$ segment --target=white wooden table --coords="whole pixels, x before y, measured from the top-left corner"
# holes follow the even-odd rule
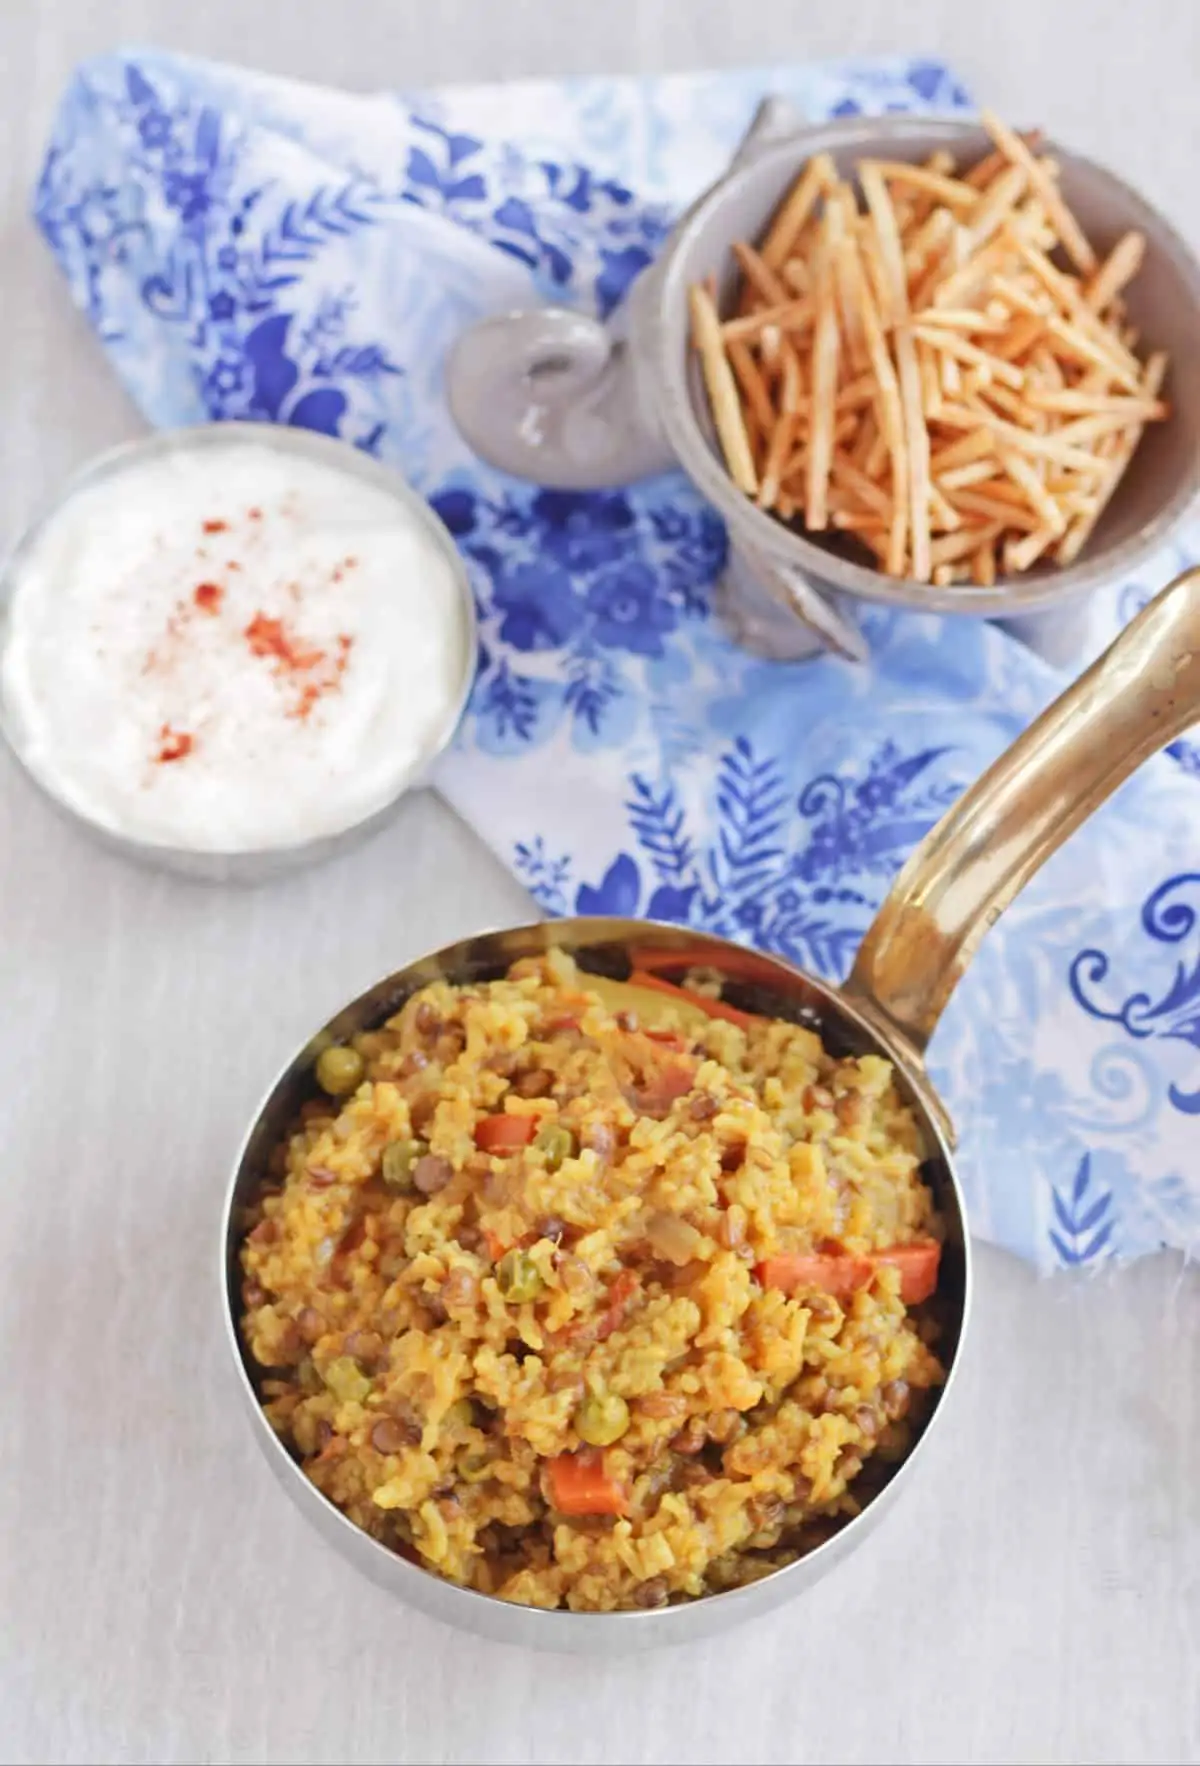
[[[25,1762],[566,1762],[1189,1761],[1200,1760],[1200,1276],[1164,1259],[1088,1285],[1041,1284],[1004,1256],[984,1254],[971,1366],[941,1452],[875,1543],[790,1612],[710,1646],[610,1664],[533,1657],[452,1635],[393,1605],[322,1546],[273,1486],[235,1404],[215,1295],[217,1200],[241,1125],[272,1069],[332,1006],[419,949],[528,913],[525,896],[441,804],[415,799],[377,842],[331,868],[253,893],[210,892],[139,872],[96,851],[51,816],[0,756],[0,1758]],[[1194,101],[1200,10],[1182,0],[1012,0],[988,7],[938,0],[815,6],[731,0],[403,0],[0,0],[0,545],[79,460],[137,428],[25,215],[51,109],[75,59],[120,41],[156,42],[356,87],[523,74],[657,69],[898,47],[945,53],[997,107],[1113,160],[1198,236],[1200,112]]]

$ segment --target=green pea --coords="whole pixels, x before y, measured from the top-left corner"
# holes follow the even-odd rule
[[[382,1179],[387,1188],[401,1194],[410,1193],[415,1190],[412,1173],[417,1161],[428,1152],[428,1144],[423,1140],[414,1138],[389,1142],[383,1152],[381,1166]]]
[[[513,1304],[519,1304],[536,1299],[544,1287],[543,1278],[528,1253],[515,1248],[505,1253],[497,1266],[495,1279],[502,1297]]]
[[[546,1121],[536,1135],[535,1144],[544,1154],[546,1169],[551,1172],[557,1171],[568,1157],[572,1156],[575,1151],[574,1137],[570,1129],[554,1121]]]
[[[342,1356],[334,1359],[324,1371],[323,1377],[326,1387],[342,1402],[355,1401],[362,1402],[371,1390],[371,1383],[352,1356]]]
[[[624,1399],[612,1392],[590,1393],[580,1405],[575,1418],[575,1427],[581,1439],[589,1445],[600,1447],[608,1446],[622,1437],[630,1425],[630,1410]]]
[[[323,1050],[316,1061],[316,1075],[318,1083],[329,1095],[337,1097],[348,1095],[356,1090],[363,1080],[365,1069],[365,1064],[361,1055],[350,1046],[335,1045]]]

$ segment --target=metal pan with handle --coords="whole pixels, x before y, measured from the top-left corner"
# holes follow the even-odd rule
[[[684,928],[623,919],[570,919],[480,935],[409,964],[349,1004],[301,1052],[272,1086],[240,1151],[225,1202],[221,1247],[222,1305],[244,1399],[260,1444],[284,1485],[322,1533],[372,1578],[435,1618],[507,1642],[570,1652],[619,1652],[701,1637],[774,1607],[813,1583],[866,1536],[927,1456],[929,1439],[940,1430],[961,1360],[972,1285],[964,1205],[954,1171],[952,1127],[924,1069],[923,1053],[939,1016],[984,934],[1035,871],[1141,763],[1200,719],[1200,568],[1178,578],[1141,612],[1104,655],[1047,710],[954,806],[911,856],[865,938],[850,976],[841,990],[774,958]],[[240,1341],[239,1227],[275,1147],[311,1089],[315,1049],[383,1022],[416,990],[439,978],[462,984],[502,975],[513,961],[553,945],[570,950],[583,970],[620,979],[647,965],[669,979],[698,963],[720,972],[729,998],[751,1009],[809,1024],[835,1055],[877,1053],[891,1061],[924,1135],[925,1171],[948,1229],[936,1300],[941,1316],[939,1351],[950,1372],[926,1431],[900,1468],[847,1526],[807,1555],[743,1588],[651,1611],[592,1614],[528,1609],[453,1585],[395,1555],[350,1523],[307,1479],[262,1415],[253,1364]]]

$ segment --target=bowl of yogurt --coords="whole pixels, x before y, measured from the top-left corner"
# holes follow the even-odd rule
[[[88,466],[20,540],[0,580],[0,729],[29,775],[51,801],[112,847],[169,869],[219,880],[256,880],[329,855],[379,826],[452,739],[470,689],[476,652],[474,603],[464,563],[438,517],[397,474],[337,440],[287,427],[227,422],[156,435],[112,451]]]

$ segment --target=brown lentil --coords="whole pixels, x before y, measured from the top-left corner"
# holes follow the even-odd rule
[[[442,1302],[446,1308],[464,1308],[474,1306],[478,1298],[479,1286],[476,1276],[468,1269],[460,1267],[450,1272],[442,1286],[441,1293]]]
[[[636,1399],[633,1407],[638,1414],[655,1420],[678,1418],[686,1413],[688,1401],[683,1395],[664,1392],[646,1394]]]
[[[699,1453],[707,1441],[707,1431],[704,1421],[699,1417],[693,1416],[672,1439],[670,1443],[671,1450],[679,1454],[688,1455]]]
[[[399,1454],[406,1447],[415,1445],[420,1441],[421,1431],[415,1424],[386,1415],[374,1423],[371,1430],[371,1443],[377,1452],[387,1455]]]
[[[908,1383],[901,1379],[888,1381],[882,1388],[880,1395],[885,1415],[889,1421],[894,1421],[904,1416],[910,1405],[910,1389]]]
[[[633,1594],[633,1602],[639,1609],[656,1609],[668,1604],[669,1592],[666,1580],[662,1577],[654,1577],[640,1584]]]
[[[522,1074],[514,1081],[512,1089],[519,1096],[526,1099],[542,1098],[549,1092],[553,1083],[554,1075],[544,1068],[534,1068]]]
[[[425,1154],[415,1164],[412,1171],[412,1180],[416,1189],[426,1196],[432,1195],[443,1189],[452,1181],[454,1174],[453,1166],[448,1159],[439,1155]]]

